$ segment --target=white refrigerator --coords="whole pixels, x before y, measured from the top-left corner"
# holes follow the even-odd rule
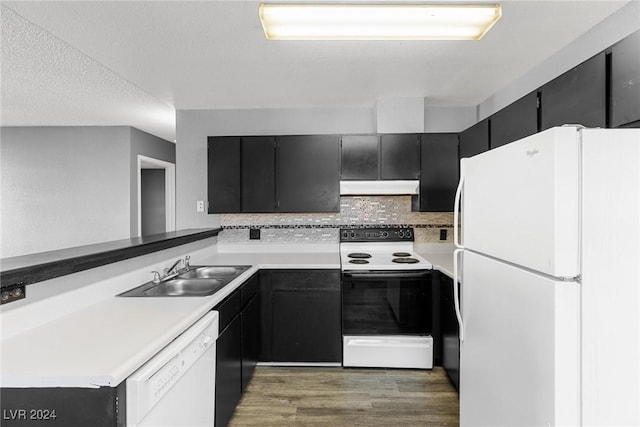
[[[456,205],[460,205],[461,234],[456,236],[456,264],[461,263],[460,298],[460,426],[640,426],[640,129],[585,129],[574,125],[554,128],[461,161],[461,178]]]

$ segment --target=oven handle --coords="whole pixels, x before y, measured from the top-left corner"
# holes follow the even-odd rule
[[[398,278],[420,278],[429,275],[431,271],[427,270],[428,271],[412,272],[401,271],[393,272],[377,272],[347,273],[343,273],[344,276],[353,278],[354,279],[371,279]]]

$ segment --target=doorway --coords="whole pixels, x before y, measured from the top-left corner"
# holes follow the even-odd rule
[[[138,155],[138,221],[137,236],[143,236],[167,232],[175,231],[175,164],[141,155]]]

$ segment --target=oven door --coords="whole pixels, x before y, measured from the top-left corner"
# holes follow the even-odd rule
[[[410,271],[374,271],[342,272],[342,305],[343,335],[429,335],[432,331],[432,301],[431,270],[414,270]]]

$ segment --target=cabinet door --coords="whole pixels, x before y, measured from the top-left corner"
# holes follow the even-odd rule
[[[459,136],[459,158],[467,158],[486,151],[489,149],[489,119],[485,119],[464,131]]]
[[[339,136],[333,135],[311,135],[307,136],[284,136],[278,138],[277,162],[278,212],[339,212],[340,207],[339,198],[340,156]]]
[[[284,362],[341,362],[341,320],[340,297],[340,272],[336,270],[279,270],[270,272],[271,278],[272,332],[272,360]]]
[[[241,318],[238,314],[222,332],[219,336],[216,342],[216,376],[215,399],[215,427],[222,427],[227,425],[241,397],[241,383],[242,379],[241,362]]]
[[[640,127],[640,31],[637,31],[613,46],[611,52],[611,127],[618,127],[626,125],[632,127]]]
[[[541,89],[541,130],[565,124],[577,124],[589,127],[606,127],[606,74],[605,53],[602,52],[544,85]]]
[[[271,275],[271,270],[259,270],[259,281],[260,297],[259,301],[260,309],[260,336],[259,357],[259,361],[264,362],[268,362],[273,360],[272,355],[272,335],[273,331],[272,324],[272,306]]]
[[[532,92],[509,105],[496,113],[491,117],[490,148],[492,149],[500,146],[520,139],[538,132],[538,96],[537,92]]]
[[[338,290],[280,290],[273,293],[273,354],[274,361],[289,362],[337,362],[341,361],[340,346],[340,294]]]
[[[453,280],[445,275],[440,274],[441,304],[441,320],[442,342],[442,354],[443,366],[457,390],[459,386],[460,362],[459,327],[455,312],[453,286]]]
[[[240,153],[241,146],[239,137],[208,137],[208,198],[209,204],[208,213],[224,213],[241,212],[241,201],[240,174],[241,158]]]
[[[459,178],[458,143],[458,134],[450,134],[440,133],[438,134],[425,134],[421,136],[421,163],[420,186],[420,210],[424,212],[453,212],[455,193]]]
[[[379,176],[379,137],[376,135],[343,135],[341,141],[341,180],[377,180]]]
[[[249,302],[243,310],[241,314],[242,330],[242,383],[241,390],[244,392],[252,376],[259,358],[260,348],[260,311],[259,296],[255,295]]]
[[[420,176],[420,156],[419,135],[413,134],[383,134],[381,137],[380,151],[381,173],[380,178],[384,180],[417,180]]]
[[[242,212],[251,213],[266,213],[275,212],[275,137],[261,136],[254,137],[242,137],[242,175],[241,187],[242,191]]]

